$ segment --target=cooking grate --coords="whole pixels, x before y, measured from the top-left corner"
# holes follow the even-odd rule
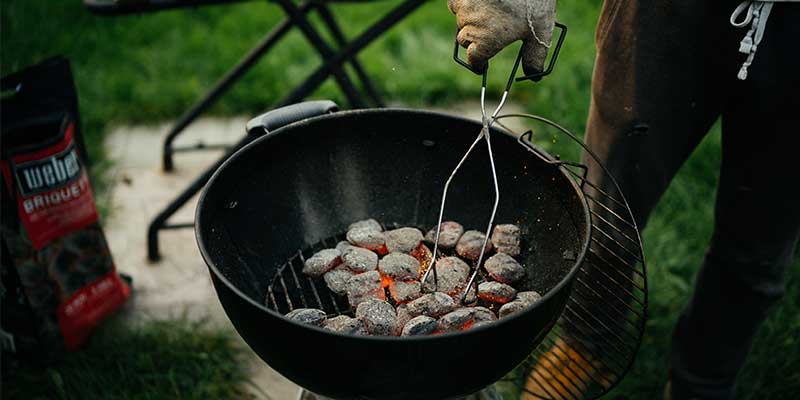
[[[565,168],[580,186],[590,206],[591,222],[590,247],[573,284],[573,289],[561,316],[540,344],[518,368],[501,381],[515,385],[530,399],[591,399],[600,397],[615,387],[630,369],[642,340],[648,305],[646,270],[640,236],[629,206],[615,181],[591,150],[566,129],[541,117],[525,114],[501,115],[497,120],[513,117],[528,118],[550,125],[583,147],[598,169],[591,171],[586,165],[551,158],[530,144],[533,134],[531,130],[519,136],[519,143],[546,162]],[[353,311],[344,297],[331,294],[323,280],[309,277],[301,273],[306,257],[321,249],[335,247],[344,237],[343,233],[323,240],[307,249],[299,251],[280,266],[267,289],[265,304],[282,315],[298,307],[320,308],[331,314],[353,316]]]

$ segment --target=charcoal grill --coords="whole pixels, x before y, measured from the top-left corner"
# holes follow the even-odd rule
[[[304,258],[341,240],[349,222],[372,217],[389,225],[431,227],[437,219],[441,184],[481,126],[480,122],[433,112],[393,109],[336,112],[306,119],[315,112],[332,109],[314,102],[260,117],[248,123],[248,132],[259,137],[228,159],[214,174],[199,200],[196,217],[196,237],[221,303],[239,334],[265,362],[295,383],[318,394],[337,399],[448,399],[473,393],[502,378],[516,368],[525,372],[508,377],[525,387],[525,380],[515,379],[535,366],[540,354],[564,339],[596,360],[585,378],[586,393],[571,393],[568,387],[549,397],[571,398],[596,397],[610,390],[627,371],[640,344],[647,303],[646,279],[639,235],[623,196],[607,187],[613,178],[590,183],[586,172],[602,171],[589,176],[607,176],[597,163],[585,165],[561,161],[530,143],[533,134],[515,135],[502,127],[503,116],[493,129],[498,179],[506,183],[505,200],[497,211],[497,221],[519,224],[525,242],[522,257],[532,279],[526,284],[545,295],[538,305],[489,325],[458,333],[412,338],[349,336],[288,320],[282,315],[297,307],[318,307],[332,315],[353,313],[345,300],[329,293],[323,283],[300,274]],[[464,163],[463,172],[454,180],[446,216],[470,227],[485,223],[485,204],[494,197],[484,160],[475,158]]]

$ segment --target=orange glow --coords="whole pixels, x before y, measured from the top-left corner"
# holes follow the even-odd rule
[[[383,256],[387,254],[388,253],[388,249],[386,245],[384,244],[383,244],[378,247],[373,249],[369,249],[375,252],[380,256]]]
[[[419,261],[420,265],[419,274],[420,279],[430,266],[432,258],[432,254],[431,250],[427,248],[424,243],[420,243],[418,247],[413,251],[412,251],[410,255]]]
[[[384,288],[388,288],[394,281],[391,277],[381,274],[382,284],[382,285]]]
[[[504,304],[509,302],[514,299],[513,298],[507,297],[501,297],[493,296],[487,293],[479,293],[478,296],[479,298],[489,302]]]

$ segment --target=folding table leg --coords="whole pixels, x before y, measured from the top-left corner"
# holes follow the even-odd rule
[[[169,172],[174,169],[173,160],[173,155],[176,150],[172,143],[178,135],[200,115],[204,112],[237,81],[269,50],[294,26],[290,19],[285,19],[266,35],[263,40],[244,57],[219,81],[215,85],[204,98],[199,101],[178,120],[168,133],[163,145],[162,164],[164,172]],[[307,13],[313,6],[309,3],[304,3],[299,6],[298,11],[303,14]]]
[[[361,82],[364,89],[371,98],[377,107],[386,107],[382,97],[374,86],[371,80],[362,67],[356,55],[349,61]],[[318,5],[316,10],[332,34],[340,49],[348,43],[339,26],[328,7],[325,5]]]
[[[313,72],[311,76],[275,106],[278,107],[298,102],[306,97],[315,90],[324,82],[334,69],[342,65],[346,61],[351,59],[373,41],[428,0],[407,0],[396,7],[385,16],[371,26],[347,45],[341,49],[332,57],[325,59],[323,65]]]
[[[307,39],[321,56],[324,62],[336,56],[334,51],[322,38],[317,31],[309,22],[304,14],[293,4],[291,0],[270,0],[277,3],[284,11],[290,19],[301,31]],[[355,87],[340,63],[330,69],[328,75],[332,74],[348,100],[348,102],[352,108],[362,108],[366,105],[361,95]]]

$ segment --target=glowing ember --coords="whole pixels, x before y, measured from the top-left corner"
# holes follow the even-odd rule
[[[384,277],[388,277],[392,280],[409,280],[418,278],[418,272],[420,268],[420,262],[412,256],[403,253],[393,252],[383,257],[378,264],[378,270]]]
[[[380,275],[377,271],[372,271],[355,275],[348,280],[347,285],[347,293],[348,299],[352,307],[356,307],[362,302],[373,299],[385,300],[385,292],[382,285],[382,281]]]
[[[421,287],[420,282],[415,280],[403,281],[398,280],[391,283],[389,287],[390,294],[392,298],[396,303],[401,304],[411,301],[421,296]]]
[[[511,286],[498,282],[483,282],[478,287],[478,297],[486,301],[501,303],[507,303],[513,300],[516,295],[516,290]]]
[[[430,266],[432,259],[432,252],[424,243],[420,243],[418,247],[410,255],[415,258],[420,264],[418,274],[418,278],[422,279],[421,278]]]

